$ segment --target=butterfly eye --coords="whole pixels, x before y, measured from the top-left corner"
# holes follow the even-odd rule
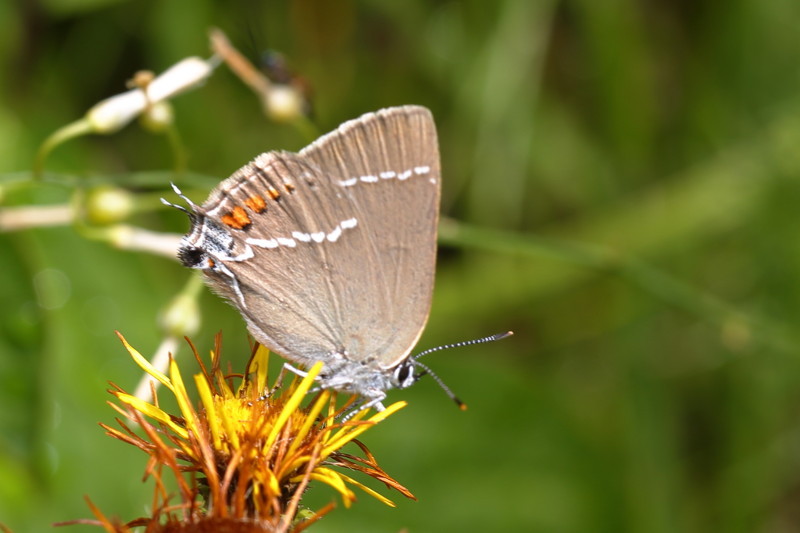
[[[398,388],[405,388],[410,386],[417,381],[418,377],[413,375],[413,369],[412,365],[403,363],[395,370],[395,377],[397,384]]]

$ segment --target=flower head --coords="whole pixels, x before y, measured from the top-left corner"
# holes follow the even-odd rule
[[[331,504],[303,519],[297,518],[301,498],[310,482],[321,482],[335,489],[347,507],[356,499],[352,488],[357,487],[388,505],[394,505],[390,500],[344,473],[343,469],[361,472],[414,499],[412,494],[382,470],[366,447],[354,439],[370,427],[405,406],[405,402],[398,402],[368,418],[364,410],[345,423],[338,423],[335,393],[320,390],[305,407],[303,401],[321,367],[318,362],[302,380],[295,377],[285,386],[281,377],[269,390],[267,372],[268,351],[260,346],[254,350],[243,376],[226,375],[221,371],[218,337],[210,369],[203,365],[197,352],[193,349],[201,370],[193,379],[201,401],[196,406],[191,401],[178,365],[171,360],[169,375],[159,372],[120,335],[124,345],[137,364],[165,387],[177,402],[180,414],[170,414],[159,406],[158,398],[148,403],[117,388],[111,392],[124,406],[111,405],[125,417],[140,426],[144,433],[141,437],[122,419],[117,419],[121,430],[102,424],[108,434],[138,447],[150,455],[146,472],[155,478],[156,488],[152,516],[138,519],[123,525],[108,519],[92,506],[95,515],[107,531],[128,531],[128,527],[147,526],[145,531],[299,531],[333,508]],[[163,482],[164,468],[172,472],[178,483],[180,502],[171,502]],[[352,441],[360,448],[360,456],[341,452],[342,447]]]

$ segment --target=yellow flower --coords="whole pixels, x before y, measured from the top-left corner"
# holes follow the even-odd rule
[[[335,419],[353,400],[337,411],[335,393],[319,391],[305,407],[302,403],[322,365],[316,364],[302,380],[296,377],[285,387],[280,378],[270,390],[267,374],[268,351],[262,347],[255,348],[244,376],[227,376],[221,371],[219,336],[212,357],[211,369],[205,367],[193,347],[201,372],[193,377],[200,399],[196,406],[190,399],[178,365],[172,360],[168,376],[158,371],[120,335],[123,344],[139,366],[163,385],[176,399],[180,414],[174,415],[162,410],[157,398],[150,404],[117,388],[111,392],[124,406],[111,405],[121,414],[141,427],[145,435],[140,436],[119,418],[120,430],[101,424],[109,435],[134,445],[150,455],[146,471],[155,478],[156,490],[152,516],[138,519],[124,525],[110,520],[92,505],[98,523],[108,531],[128,531],[129,527],[146,526],[146,531],[300,531],[329,511],[332,504],[303,518],[298,518],[300,500],[309,483],[321,482],[335,489],[347,507],[356,499],[352,488],[357,487],[390,506],[395,506],[390,500],[342,472],[345,468],[371,476],[410,498],[415,497],[380,468],[367,448],[355,439],[370,427],[405,406],[405,402],[398,402],[366,419],[367,411],[359,412],[344,424]],[[165,466],[178,480],[180,499],[178,503],[170,501],[162,480]],[[341,448],[352,440],[361,449],[362,457],[340,452]]]

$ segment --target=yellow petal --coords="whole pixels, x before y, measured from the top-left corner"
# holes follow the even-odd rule
[[[329,469],[318,467],[310,475],[310,479],[320,481],[329,485],[339,492],[342,496],[344,505],[349,508],[352,501],[355,500],[355,495],[346,485],[342,476],[338,473]],[[299,482],[304,478],[302,474],[291,479],[292,482]]]
[[[195,433],[199,433],[201,431],[197,424],[197,416],[191,404],[177,363],[173,360],[170,361],[170,377],[173,384],[173,393],[186,423],[188,429]]]
[[[318,374],[321,370],[323,365],[322,362],[317,362],[307,373],[284,406],[280,414],[274,424],[265,444],[265,449],[269,449],[272,445],[286,422],[294,411],[296,410]]]
[[[203,405],[206,411],[205,417],[208,422],[210,431],[212,435],[213,447],[218,450],[222,448],[221,439],[221,429],[219,421],[219,417],[216,409],[213,394],[204,374],[195,374],[194,380]]]
[[[121,333],[117,331],[116,333],[129,353],[140,368],[163,384],[167,388],[174,393],[171,381],[167,376],[160,372],[150,364],[150,362],[128,343]]]
[[[168,426],[174,433],[184,439],[188,438],[188,433],[186,429],[175,423],[169,415],[157,407],[134,396],[124,393],[116,393],[116,396],[124,403],[145,415]]]
[[[338,474],[349,483],[358,487],[383,503],[391,507],[396,507],[393,501],[385,497],[379,493],[348,476],[343,474]]]
[[[367,423],[356,426],[345,426],[331,438],[321,452],[321,457],[326,457],[336,450],[340,448],[345,444],[359,436],[373,425],[381,421],[408,404],[404,401],[398,401],[388,407],[384,410],[376,413],[366,421]]]
[[[236,450],[240,449],[241,442],[239,436],[239,431],[242,425],[243,421],[233,417],[231,411],[235,413],[239,413],[238,405],[239,399],[232,399],[230,400],[221,400],[226,403],[226,407],[233,407],[233,409],[220,409],[221,414],[220,418],[222,423],[224,432],[231,447]],[[229,403],[227,402],[235,402],[235,404]]]
[[[326,402],[330,400],[331,392],[325,389],[320,395],[310,410],[305,416],[305,421],[295,436],[293,441],[287,453],[287,457],[291,457],[306,437],[312,425],[317,421],[317,417],[325,405]]]

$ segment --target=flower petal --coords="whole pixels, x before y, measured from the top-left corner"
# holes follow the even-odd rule
[[[310,388],[323,366],[323,362],[317,362],[307,373],[284,406],[279,416],[275,422],[267,439],[265,448],[267,449],[271,447],[284,425],[291,415],[297,408]]]
[[[152,419],[157,421],[166,425],[179,436],[184,439],[188,438],[188,431],[183,427],[175,423],[172,417],[157,407],[135,396],[124,393],[118,392],[115,394],[119,400]]]
[[[130,345],[121,333],[117,331],[117,334],[126,349],[140,368],[160,382],[167,388],[174,393],[172,383],[168,377],[151,365],[149,361]]]

